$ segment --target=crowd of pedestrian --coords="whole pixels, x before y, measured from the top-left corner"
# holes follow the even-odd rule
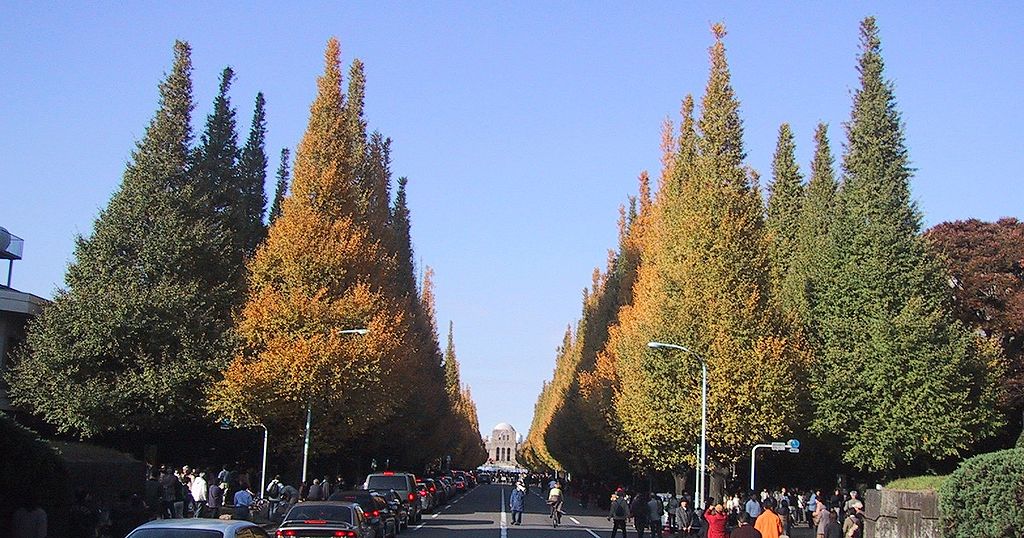
[[[641,491],[636,493],[620,487],[611,494],[608,520],[612,522],[612,538],[616,538],[620,530],[623,538],[627,537],[627,525],[631,522],[637,538],[647,535],[653,538],[670,534],[679,538],[780,538],[792,535],[794,528],[800,526],[815,529],[816,538],[862,538],[864,526],[863,504],[857,491],[846,492],[838,488],[828,497],[820,491],[797,491],[784,488],[774,491],[764,490],[744,496],[737,493],[722,499],[707,498],[702,509],[696,509],[690,495],[653,494]]]

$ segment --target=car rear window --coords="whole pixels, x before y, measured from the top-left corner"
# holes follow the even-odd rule
[[[321,520],[335,522],[353,523],[353,518],[352,509],[348,506],[341,506],[319,505],[306,506],[299,504],[292,508],[286,515],[286,520],[291,521],[306,521]]]
[[[150,529],[139,529],[130,534],[128,538],[223,538],[223,534],[219,531],[194,529],[164,529],[152,528]]]
[[[409,490],[408,476],[403,475],[379,475],[368,477],[367,489],[387,490],[392,489],[405,491]]]

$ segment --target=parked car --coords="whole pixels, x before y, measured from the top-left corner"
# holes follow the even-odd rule
[[[454,485],[457,493],[461,494],[466,492],[468,489],[466,481],[462,476],[456,476],[453,480]]]
[[[436,501],[437,497],[431,492],[427,484],[423,481],[418,481],[416,485],[421,503],[421,510],[425,512],[429,512],[434,510],[436,506]]]
[[[447,501],[447,493],[443,485],[440,481],[432,478],[428,478],[423,480],[430,490],[430,491],[435,497],[435,506],[444,505]]]
[[[198,536],[205,538],[270,538],[265,530],[254,523],[242,520],[226,520],[201,518],[189,519],[166,519],[150,521],[134,529],[126,538],[194,538]]]
[[[410,473],[386,471],[381,473],[375,473],[368,475],[363,484],[362,489],[370,490],[385,491],[393,489],[400,495],[410,515],[410,522],[416,523],[422,520],[421,508],[415,502],[417,498],[417,493],[415,488],[416,476]]]
[[[374,492],[366,490],[352,490],[350,491],[339,491],[331,494],[328,501],[343,501],[358,504],[366,517],[370,526],[374,529],[376,538],[395,538],[400,530],[397,515],[390,508],[384,498]]]
[[[381,491],[371,490],[371,493],[377,493],[386,501],[389,507],[396,515],[399,525],[399,531],[407,529],[410,521],[410,515],[408,507],[410,503],[403,503],[403,499],[394,489],[386,491]],[[417,498],[414,502],[419,503],[418,493]]]
[[[276,533],[276,537],[300,537],[329,536],[351,538],[379,538],[359,505],[351,502],[321,501],[307,501],[294,506],[287,512]]]
[[[446,489],[449,498],[454,498],[457,494],[454,483],[451,478],[447,476],[442,476],[444,477],[440,477],[440,481],[442,482]]]

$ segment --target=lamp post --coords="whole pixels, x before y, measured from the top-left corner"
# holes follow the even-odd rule
[[[262,423],[258,423],[253,426],[258,426],[264,428],[263,444],[262,457],[261,476],[260,497],[264,496],[266,487],[265,483],[268,451],[268,428]],[[233,429],[235,428],[229,420],[225,419],[220,421],[220,427],[222,430]]]
[[[697,358],[701,362],[702,374],[701,415],[701,436],[698,459],[699,459],[699,465],[696,480],[697,493],[694,502],[694,507],[704,508],[705,479],[706,469],[706,431],[707,409],[707,367],[706,362],[703,357],[686,347],[674,344],[651,341],[646,345],[653,349],[667,348],[681,351],[689,354]]]
[[[308,457],[311,429],[311,399],[307,403],[307,409],[305,431],[303,451],[302,478],[302,482],[306,482],[307,478],[308,461]],[[349,329],[337,331],[340,334],[351,334],[364,335],[370,332],[365,328]]]

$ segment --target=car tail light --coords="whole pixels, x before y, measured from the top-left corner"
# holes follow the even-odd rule
[[[388,476],[393,476],[394,474],[394,472],[392,471],[385,471],[384,470],[383,475]]]
[[[325,520],[304,520],[303,523],[306,524],[325,524],[328,522]]]
[[[292,530],[279,530],[275,533],[277,537],[290,536],[297,536],[296,531]]]
[[[335,531],[333,536],[338,537],[357,537],[356,531],[346,530],[342,530],[340,531]]]
[[[430,488],[430,492],[432,493],[436,492],[436,487],[432,486]]]
[[[427,493],[425,490],[420,490],[419,492],[420,496],[421,496],[425,497]]]
[[[415,496],[413,493],[409,493],[408,496],[408,500],[411,502],[415,500]]]
[[[370,512],[371,517],[377,518],[380,517],[380,511],[378,510],[372,510],[374,511]]]

